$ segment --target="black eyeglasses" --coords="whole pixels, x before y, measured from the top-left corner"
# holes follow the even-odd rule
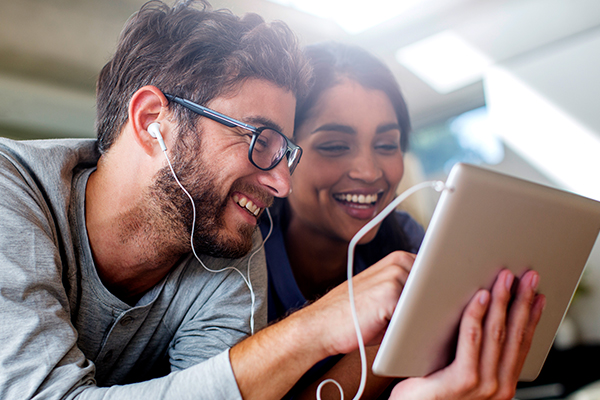
[[[239,127],[252,132],[252,137],[249,148],[248,157],[251,163],[258,168],[265,171],[275,168],[286,155],[287,157],[290,176],[294,171],[302,155],[302,149],[280,132],[272,128],[266,127],[255,127],[232,118],[218,112],[185,99],[165,93],[165,97],[170,101],[174,102],[198,114],[229,127]]]

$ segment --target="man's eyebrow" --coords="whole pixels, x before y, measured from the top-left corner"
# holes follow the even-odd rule
[[[320,131],[331,131],[350,134],[356,134],[356,131],[351,127],[347,125],[345,125],[334,123],[330,123],[319,126],[310,133],[313,134]]]
[[[281,128],[278,124],[271,120],[267,118],[258,116],[253,116],[255,117],[250,117],[244,118],[244,122],[248,123],[256,127],[256,128],[263,127],[267,127],[278,131],[283,133]]]

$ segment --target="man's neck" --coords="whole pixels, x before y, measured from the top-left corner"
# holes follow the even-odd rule
[[[114,176],[99,164],[99,168],[90,175],[86,189],[86,225],[91,249],[98,274],[106,288],[117,297],[129,303],[134,302],[144,293],[162,280],[185,251],[180,242],[171,239],[174,235],[166,227],[160,216],[160,210],[152,210],[152,204],[143,194],[143,189],[131,190],[132,183],[108,178]]]

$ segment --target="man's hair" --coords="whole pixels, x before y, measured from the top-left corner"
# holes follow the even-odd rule
[[[114,57],[101,70],[97,83],[97,113],[96,128],[100,153],[106,152],[115,141],[128,119],[128,105],[133,94],[144,85],[153,85],[164,92],[204,104],[217,97],[226,95],[235,89],[247,79],[253,78],[264,79],[292,92],[298,98],[302,97],[308,89],[311,71],[299,47],[296,37],[284,23],[277,21],[267,24],[257,14],[247,14],[243,17],[237,17],[227,10],[213,10],[205,0],[179,2],[171,7],[159,1],[148,2],[129,20],[122,31]],[[197,115],[180,107],[175,109],[175,117],[184,132],[195,126]]]
[[[361,47],[332,41],[310,45],[305,48],[305,54],[313,70],[314,83],[305,97],[297,102],[295,125],[295,131],[308,119],[310,119],[318,100],[324,91],[340,83],[343,78],[349,78],[357,82],[366,88],[380,90],[387,95],[395,111],[401,131],[401,148],[405,151],[408,146],[408,138],[411,128],[408,110],[398,84],[390,69],[380,60]]]

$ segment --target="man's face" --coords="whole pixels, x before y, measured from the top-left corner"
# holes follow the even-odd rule
[[[241,257],[250,251],[252,244],[251,237],[259,216],[271,203],[274,196],[285,196],[289,193],[290,178],[285,159],[272,171],[261,171],[249,162],[248,153],[251,136],[250,132],[241,128],[231,128],[206,118],[200,118],[196,132],[178,136],[170,154],[177,177],[193,198],[196,209],[196,221],[194,229],[194,244],[196,252],[213,256],[233,258]],[[252,79],[242,84],[238,90],[226,97],[218,97],[206,105],[216,111],[257,127],[270,126],[289,136],[292,134],[295,100],[293,94],[264,80]],[[152,191],[162,210],[173,218],[172,223],[186,227],[189,236],[191,230],[193,214],[190,200],[176,183],[167,165],[157,173]]]

